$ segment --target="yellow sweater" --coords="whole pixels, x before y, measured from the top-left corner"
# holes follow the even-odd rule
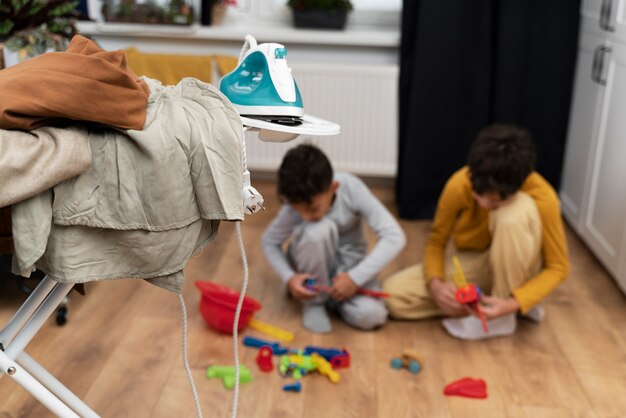
[[[468,167],[466,166],[454,173],[448,181],[439,199],[432,227],[426,244],[424,256],[424,269],[427,280],[444,277],[444,256],[446,246],[451,235],[458,250],[485,250],[489,247],[491,240],[488,224],[488,211],[480,207],[473,197]],[[552,187],[540,174],[533,172],[527,178],[520,189],[533,198],[537,206],[543,227],[542,242],[543,270],[519,288],[513,291],[513,295],[519,304],[523,314],[553,291],[560,282],[565,279],[569,269],[568,254],[558,196]]]

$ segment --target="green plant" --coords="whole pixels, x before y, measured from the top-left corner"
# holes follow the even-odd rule
[[[288,0],[287,5],[294,10],[298,11],[311,10],[322,10],[345,11],[351,11],[353,8],[352,4],[350,0]]]
[[[52,35],[59,36],[66,39],[70,39],[77,31],[75,26],[76,14],[75,10],[78,4],[77,0],[3,0],[0,4],[0,41],[5,41],[21,31],[39,29]]]

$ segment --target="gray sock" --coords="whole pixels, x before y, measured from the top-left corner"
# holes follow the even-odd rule
[[[304,327],[308,330],[315,333],[329,333],[331,330],[331,323],[325,307],[323,304],[303,304],[302,317]]]

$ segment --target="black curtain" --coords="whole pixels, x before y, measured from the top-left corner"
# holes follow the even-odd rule
[[[567,128],[577,47],[579,20],[579,0],[405,0],[403,5],[399,92],[399,154],[397,184],[397,199],[400,217],[407,219],[428,218],[432,216],[440,193],[448,177],[465,163],[469,147],[480,129],[492,123],[511,123],[528,129],[537,145],[538,156],[537,169],[555,188],[559,186]]]

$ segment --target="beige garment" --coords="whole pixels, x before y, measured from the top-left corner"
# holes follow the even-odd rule
[[[13,268],[25,276],[36,267],[44,271],[58,282],[75,283],[118,278],[141,278],[178,293],[182,287],[183,279],[182,270],[191,255],[206,245],[216,234],[220,220],[243,220],[242,190],[243,186],[242,144],[243,128],[238,114],[230,102],[211,85],[187,78],[176,86],[165,87],[152,80],[146,80],[152,90],[144,129],[140,131],[123,131],[91,126],[89,140],[93,155],[93,165],[85,172],[12,207],[15,260]]]
[[[512,202],[505,206],[489,212],[489,225],[492,241],[489,249],[485,251],[460,251],[457,255],[469,284],[477,284],[487,294],[500,297],[510,297],[513,291],[535,275],[541,268],[542,259],[541,255],[542,225],[536,205],[532,198],[523,192],[518,192],[513,198]],[[424,277],[422,264],[417,264],[399,272],[383,282],[384,291],[390,293],[391,297],[387,299],[387,304],[392,317],[400,319],[419,319],[442,315],[431,296]],[[452,274],[455,270],[450,258],[447,258],[445,268],[446,274],[445,281],[453,284]]]
[[[88,133],[86,129],[81,127],[56,128],[52,127],[42,127],[30,132],[11,130],[0,130],[0,207],[8,206],[33,196],[65,180],[73,177],[87,170],[91,163],[91,156],[88,139]]]

